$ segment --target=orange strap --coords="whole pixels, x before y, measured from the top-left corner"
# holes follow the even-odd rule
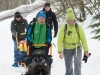
[[[35,44],[32,46],[48,46],[45,44]]]
[[[30,46],[28,46],[27,51],[27,55],[29,55],[29,52]]]
[[[52,45],[50,48],[50,55],[52,55]]]

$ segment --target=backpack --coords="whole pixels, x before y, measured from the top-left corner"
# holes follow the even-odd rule
[[[78,25],[79,24],[75,23],[75,28],[79,38],[80,40],[79,32]],[[64,33],[64,38],[65,40],[65,36],[67,32],[67,24],[65,24]]]

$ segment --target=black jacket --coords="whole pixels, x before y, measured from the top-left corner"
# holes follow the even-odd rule
[[[46,23],[50,24],[51,26],[51,30],[53,27],[54,26],[55,35],[57,35],[58,31],[58,24],[56,16],[54,12],[50,9],[50,11],[48,12],[46,12]],[[44,7],[43,10],[45,11]]]
[[[28,23],[26,19],[23,19],[23,17],[21,17],[21,21],[19,22],[15,19],[11,22],[11,26],[12,38],[15,42],[16,41],[16,37],[15,36],[16,32],[19,34],[24,33],[25,33],[25,28],[27,31],[28,25]],[[24,40],[26,37],[26,35],[24,34],[23,35],[19,35],[17,38],[18,38],[18,41]]]

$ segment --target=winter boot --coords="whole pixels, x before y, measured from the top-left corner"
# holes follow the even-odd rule
[[[19,63],[15,63],[11,66],[15,67],[19,67],[18,64]]]

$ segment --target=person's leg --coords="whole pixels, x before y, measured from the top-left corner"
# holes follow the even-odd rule
[[[13,40],[14,46],[14,64],[11,66],[16,67],[18,67],[18,62],[16,62],[15,58],[19,56],[18,54],[18,50],[16,41]]]
[[[66,74],[64,75],[73,75],[73,68],[72,64],[73,56],[73,50],[64,49],[64,53],[63,51],[64,55],[65,63],[66,70]]]
[[[54,60],[50,57],[46,57],[45,59],[47,64],[49,67],[49,71],[48,75],[51,75],[51,65],[53,61]]]
[[[75,75],[81,75],[81,64],[82,54],[82,50],[79,48],[77,48],[77,57],[76,54],[76,49],[74,52],[74,64],[75,66],[74,71]]]
[[[19,56],[15,58],[15,61],[18,62],[23,62],[27,55],[25,51],[21,52],[23,51],[19,52]]]
[[[14,45],[14,57],[15,59],[18,55],[18,50],[16,41],[13,41]]]

